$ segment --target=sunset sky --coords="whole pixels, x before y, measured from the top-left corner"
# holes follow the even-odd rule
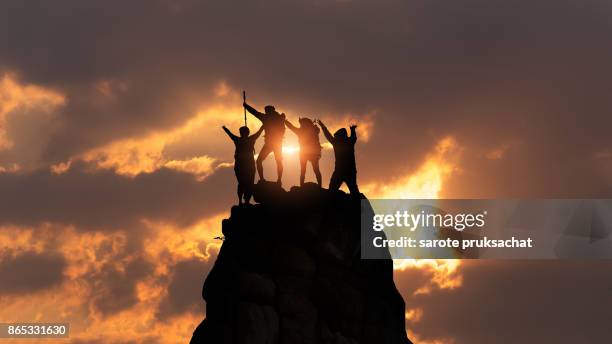
[[[368,198],[612,198],[612,5],[611,1],[389,0],[282,0],[230,1],[160,0],[138,1],[0,1],[0,322],[70,322],[72,343],[186,343],[205,313],[200,289],[220,247],[221,222],[236,201],[232,143],[220,128],[224,124],[236,133],[243,120],[242,91],[258,110],[271,103],[295,123],[300,115],[324,120],[331,130],[358,123],[357,164],[359,185]],[[608,343],[612,313],[612,263],[556,261],[396,261],[395,281],[406,302],[408,336],[417,344],[542,343]],[[297,138],[288,130],[285,137],[285,188],[298,184]],[[325,144],[321,161],[326,186],[333,167],[333,151]],[[266,161],[266,175],[275,179],[273,159]],[[261,124],[250,115],[248,124],[253,133]]]

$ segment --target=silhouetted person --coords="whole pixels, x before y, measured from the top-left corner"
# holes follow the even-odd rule
[[[279,114],[272,105],[267,105],[264,109],[265,113],[261,113],[246,103],[243,103],[244,108],[261,121],[265,132],[265,138],[264,145],[261,150],[256,161],[258,175],[260,180],[264,180],[263,165],[263,160],[273,151],[277,167],[277,183],[281,184],[283,171],[282,154],[282,142],[285,130],[285,114]]]
[[[299,118],[300,127],[295,126],[287,120],[285,120],[287,127],[295,133],[298,138],[300,149],[300,185],[304,185],[307,161],[310,162],[314,171],[318,185],[322,188],[322,179],[319,167],[319,162],[321,155],[321,146],[319,140],[319,135],[320,129],[315,125],[311,119],[305,118]]]
[[[349,138],[346,128],[342,128],[336,131],[333,137],[323,122],[319,120],[318,123],[321,127],[326,138],[333,146],[335,157],[335,168],[330,181],[329,190],[338,190],[342,183],[345,182],[351,194],[356,195],[360,194],[357,184],[356,173],[355,153],[354,148],[357,139],[356,132],[356,125],[350,125],[351,135]]]
[[[253,188],[255,172],[254,149],[254,145],[257,139],[261,134],[264,129],[263,125],[255,134],[249,136],[249,128],[245,126],[239,128],[240,136],[235,135],[223,125],[223,129],[234,143],[236,148],[234,157],[235,157],[234,171],[238,182],[237,192],[239,199],[239,204],[242,204],[244,199],[244,203],[249,204],[253,192]]]

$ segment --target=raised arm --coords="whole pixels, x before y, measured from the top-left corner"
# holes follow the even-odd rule
[[[350,128],[351,134],[350,138],[349,138],[352,143],[356,143],[357,139],[356,130],[357,125],[351,125]]]
[[[297,135],[298,135],[298,128],[296,127],[291,123],[287,120],[285,118],[285,123],[287,127],[291,130]]]
[[[263,125],[262,125],[257,132],[250,136],[249,138],[255,140],[260,136],[264,129]]]
[[[324,134],[324,135],[329,142],[333,144],[334,143],[334,139],[332,134],[329,131],[325,125],[321,120],[318,120],[318,124],[319,124]]]
[[[263,118],[264,114],[258,111],[251,106],[244,102],[243,105],[246,110],[261,121],[263,122]]]
[[[228,128],[224,126],[222,127],[223,129],[230,138],[231,139],[233,140],[231,141],[236,141],[238,138],[239,137],[235,135],[228,129],[226,129]]]

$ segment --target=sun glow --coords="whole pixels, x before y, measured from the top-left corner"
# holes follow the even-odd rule
[[[459,170],[457,162],[461,149],[457,142],[451,137],[447,137],[440,140],[436,145],[433,152],[427,155],[424,161],[414,173],[398,178],[393,182],[388,184],[370,184],[365,186],[364,189],[368,194],[375,198],[406,199],[435,199],[439,197],[444,183],[453,173]]]
[[[423,162],[414,173],[398,178],[395,182],[383,185],[377,184],[366,185],[363,190],[373,198],[412,199],[436,199],[440,197],[444,184],[453,173],[460,171],[458,164],[461,148],[453,137],[445,137],[438,142],[432,151],[426,157]],[[452,289],[462,286],[462,276],[459,272],[460,260],[418,259],[394,259],[394,271],[405,271],[411,269],[423,270],[431,274],[429,283],[415,291],[415,294],[428,294],[433,288],[446,289]]]
[[[283,154],[295,154],[299,153],[300,150],[299,147],[295,146],[289,146],[283,145],[282,150]]]

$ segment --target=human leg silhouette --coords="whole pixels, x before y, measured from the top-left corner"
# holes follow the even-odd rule
[[[239,159],[236,161],[234,170],[238,183],[237,192],[239,200],[239,205],[245,203],[249,203],[252,192],[252,188],[254,180],[255,169],[255,165],[251,157],[250,161],[243,159]]]
[[[306,166],[308,161],[308,158],[304,156],[301,155],[300,158],[300,186],[303,186],[305,181]]]
[[[260,182],[261,181],[265,181],[263,167],[263,161],[272,151],[272,147],[268,144],[266,142],[260,151],[256,161],[256,166]]]
[[[253,192],[253,188],[255,175],[255,167],[252,163],[251,168],[247,171],[244,186],[244,200],[245,204],[250,204],[250,200],[252,196]]]
[[[275,159],[277,167],[277,182],[279,185],[282,184],[283,167],[282,154],[282,145],[280,145],[273,148],[274,154]]]
[[[357,183],[356,172],[354,172],[346,175],[345,180],[346,183],[351,195],[360,195],[360,191],[359,191]]]
[[[322,187],[322,177],[319,166],[319,161],[320,157],[316,156],[318,157],[315,157],[310,160],[316,177],[317,183],[320,186],[318,187]]]
[[[243,193],[244,195],[244,189],[243,185],[239,182],[237,188],[237,193],[239,201],[239,203],[237,204],[241,205],[242,203]]]
[[[242,204],[242,199],[244,192],[244,186],[243,182],[244,176],[244,172],[242,169],[241,163],[238,159],[235,163],[234,170],[237,181],[237,194],[239,201],[238,205]]]
[[[341,174],[336,171],[334,171],[331,177],[329,186],[329,190],[338,190],[343,182]]]

